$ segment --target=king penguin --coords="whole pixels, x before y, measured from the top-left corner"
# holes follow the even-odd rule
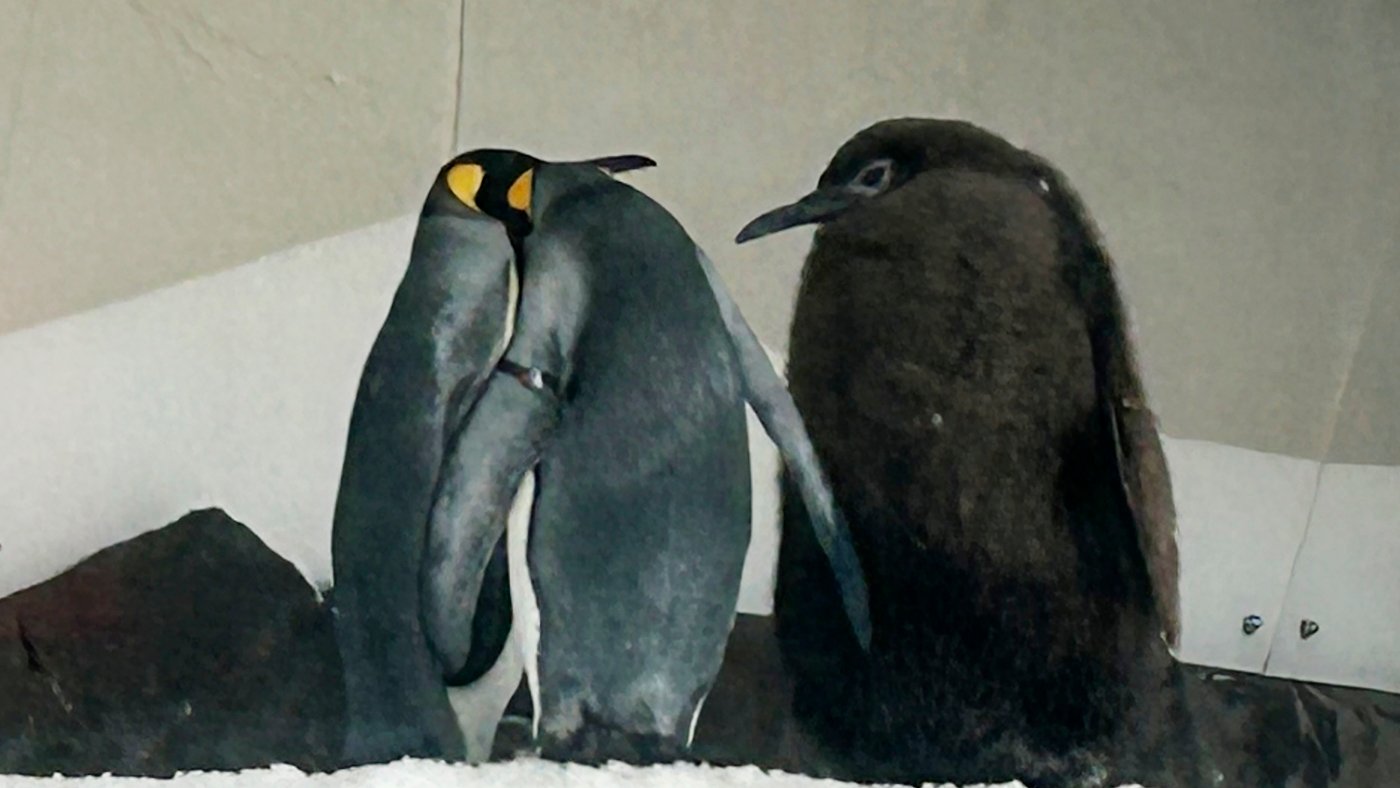
[[[741,243],[797,225],[819,224],[803,270],[790,336],[788,382],[849,524],[870,589],[872,645],[865,655],[832,617],[838,601],[830,572],[802,528],[803,505],[786,482],[775,606],[778,645],[794,683],[794,716],[826,757],[826,773],[848,779],[909,782],[997,782],[1018,779],[1029,785],[1199,784],[1188,746],[1166,747],[1182,730],[1179,678],[1172,655],[1178,630],[1177,555],[1171,488],[1152,412],[1147,407],[1110,262],[1080,201],[1049,162],[972,123],[908,117],[876,123],[842,144],[808,196],[752,220],[735,239]]]
[[[405,755],[474,759],[447,698],[446,685],[495,683],[506,691],[486,701],[497,715],[522,670],[532,698],[535,736],[545,758],[650,762],[683,757],[731,628],[749,534],[750,486],[744,404],[750,404],[778,448],[811,516],[812,539],[827,555],[853,642],[869,643],[866,592],[855,551],[795,404],[704,253],[665,209],[612,174],[653,163],[628,156],[559,164],[510,150],[480,149],[457,156],[442,168],[425,202],[407,270],[365,365],[353,410],[333,528],[336,626],[345,666],[348,704],[347,763],[390,760]]]

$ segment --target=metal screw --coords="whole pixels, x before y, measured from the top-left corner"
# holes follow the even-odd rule
[[[1242,629],[1245,635],[1252,635],[1262,627],[1264,622],[1261,616],[1252,613],[1244,618],[1242,624]]]
[[[1314,635],[1321,629],[1317,622],[1307,619],[1301,620],[1299,630],[1301,638],[1306,640]]]

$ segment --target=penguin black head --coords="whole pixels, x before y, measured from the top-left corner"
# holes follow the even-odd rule
[[[424,213],[470,211],[480,213],[501,222],[512,239],[518,241],[528,235],[533,228],[532,196],[535,170],[544,160],[515,150],[482,148],[460,154],[443,166],[430,193]],[[656,165],[654,161],[644,156],[623,155],[596,158],[581,162],[599,167],[610,174]]]
[[[524,238],[532,229],[531,201],[534,171],[541,160],[519,151],[499,149],[478,149],[461,154],[444,165],[430,194],[425,214],[441,209],[451,212],[466,210],[481,213],[502,223],[512,239]]]
[[[766,212],[742,228],[735,241],[741,243],[793,227],[828,222],[854,207],[898,189],[927,171],[960,169],[1000,174],[1028,173],[1038,168],[1035,158],[992,133],[967,122],[935,119],[903,118],[881,121],[859,132],[839,148],[818,182],[818,188],[794,203]]]

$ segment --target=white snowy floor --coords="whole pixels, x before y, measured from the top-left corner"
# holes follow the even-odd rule
[[[59,784],[98,788],[355,788],[362,786],[393,786],[405,788],[449,788],[456,786],[471,788],[831,788],[849,784],[745,767],[722,768],[682,765],[641,768],[616,763],[598,768],[531,760],[472,766],[406,759],[392,764],[361,767],[324,775],[308,775],[291,766],[236,772],[187,773],[172,779],[104,777],[78,778],[43,778],[0,775],[0,788],[45,788]],[[1000,788],[1021,788],[1020,783],[1007,783]]]

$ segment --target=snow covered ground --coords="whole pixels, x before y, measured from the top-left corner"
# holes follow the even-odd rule
[[[363,786],[396,786],[404,788],[447,788],[455,785],[473,788],[811,788],[843,786],[849,784],[745,767],[722,768],[690,765],[674,765],[642,768],[616,763],[597,768],[526,759],[476,766],[446,764],[442,762],[404,759],[395,763],[354,768],[328,774],[308,775],[289,765],[241,772],[198,772],[179,775],[175,779],[104,777],[76,778],[47,778],[0,776],[0,788],[38,788],[62,784],[96,788],[280,788],[292,786],[310,788],[349,788]],[[1020,783],[1006,783],[999,788],[1022,788]]]

